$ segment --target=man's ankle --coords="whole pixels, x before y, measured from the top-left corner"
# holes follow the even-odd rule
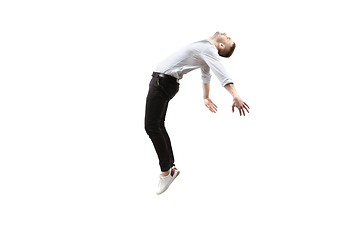
[[[170,168],[169,170],[165,172],[161,172],[162,177],[163,176],[167,176],[170,172]]]

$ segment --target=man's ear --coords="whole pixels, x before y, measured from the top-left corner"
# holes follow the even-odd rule
[[[219,45],[218,45],[221,50],[225,48],[225,45],[223,43],[219,43]]]

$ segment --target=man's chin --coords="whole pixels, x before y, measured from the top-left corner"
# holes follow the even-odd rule
[[[218,36],[220,33],[218,30],[213,36],[214,37]]]

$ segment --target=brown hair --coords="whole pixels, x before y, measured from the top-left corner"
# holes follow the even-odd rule
[[[222,57],[229,58],[233,53],[235,49],[236,45],[234,42],[232,46],[231,46],[229,50],[223,49],[218,50],[218,54]]]

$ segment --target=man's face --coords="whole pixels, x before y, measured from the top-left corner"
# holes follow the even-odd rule
[[[213,37],[217,42],[222,43],[225,45],[225,48],[230,48],[233,44],[234,43],[232,39],[231,38],[226,35],[228,34],[224,33],[216,32],[213,36]]]

